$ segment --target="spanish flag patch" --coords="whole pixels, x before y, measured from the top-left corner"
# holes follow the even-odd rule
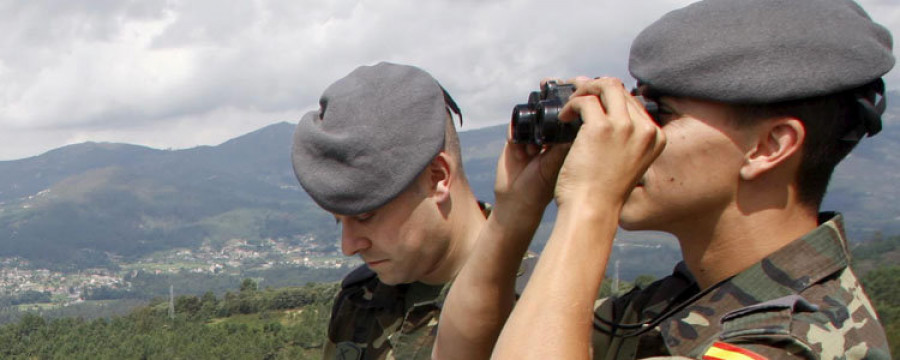
[[[767,360],[767,358],[749,350],[733,345],[721,342],[716,342],[706,350],[702,358],[704,360]]]

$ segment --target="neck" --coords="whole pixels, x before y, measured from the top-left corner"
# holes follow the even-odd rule
[[[693,227],[692,231],[684,231],[677,234],[686,264],[703,290],[743,271],[779,249],[818,227],[816,212],[803,207],[791,206],[786,208],[773,208],[757,211],[751,214],[743,214],[735,208],[726,210],[716,219],[706,219],[709,223]],[[706,229],[700,231],[693,229]]]
[[[445,256],[426,279],[422,279],[423,283],[434,285],[449,283],[454,279],[469,257],[473,249],[479,233],[486,220],[484,214],[470,189],[458,189],[453,195],[451,203],[452,211],[446,211],[446,223],[448,227],[449,241]]]

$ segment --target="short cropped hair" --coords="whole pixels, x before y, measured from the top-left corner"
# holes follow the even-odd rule
[[[766,104],[734,105],[736,126],[745,126],[762,119],[785,116],[795,118],[801,121],[806,132],[805,139],[801,149],[802,156],[796,179],[799,201],[818,210],[826,193],[829,182],[835,168],[858,144],[858,139],[846,139],[847,135],[855,130],[864,119],[856,99],[863,94],[868,94],[882,79],[858,88],[816,97]]]

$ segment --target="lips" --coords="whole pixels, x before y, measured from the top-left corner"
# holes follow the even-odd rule
[[[380,259],[382,260],[378,260],[370,261],[366,260],[366,264],[370,267],[385,263],[389,260],[385,259]]]

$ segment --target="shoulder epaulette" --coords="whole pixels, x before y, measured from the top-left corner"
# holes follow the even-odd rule
[[[791,334],[792,322],[797,319],[791,314],[803,312],[819,312],[819,306],[810,302],[801,296],[794,294],[733,310],[720,317],[722,328],[721,340],[728,340],[759,332],[763,328],[773,334]]]
[[[351,287],[358,284],[366,282],[376,277],[378,275],[366,265],[364,264],[359,266],[352,271],[343,279],[341,284],[342,288],[346,288]]]

